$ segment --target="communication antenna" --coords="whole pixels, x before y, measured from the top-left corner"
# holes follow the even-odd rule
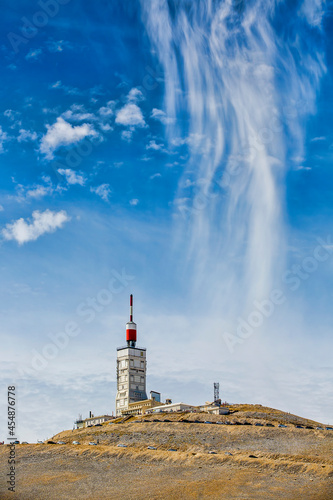
[[[219,383],[215,383],[214,381],[214,402],[217,402],[219,399]]]
[[[127,323],[126,328],[126,336],[127,346],[130,347],[134,347],[135,349],[137,337],[137,326],[133,321],[133,296],[131,293],[130,298],[130,321]]]

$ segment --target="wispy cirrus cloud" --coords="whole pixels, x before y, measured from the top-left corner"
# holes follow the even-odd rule
[[[168,115],[178,119],[167,128],[168,138],[172,145],[188,147],[190,156],[183,174],[185,178],[204,179],[198,194],[195,188],[186,202],[188,210],[181,213],[177,237],[182,243],[185,223],[188,245],[187,263],[193,259],[195,288],[200,289],[203,280],[208,283],[208,272],[216,280],[233,283],[233,287],[221,293],[223,300],[228,296],[232,307],[247,308],[256,297],[266,296],[282,270],[284,261],[283,242],[285,235],[281,183],[287,150],[294,156],[301,156],[304,149],[304,116],[314,111],[319,83],[325,71],[320,25],[326,4],[312,0],[285,5],[277,10],[275,1],[231,2],[205,0],[191,3],[191,10],[186,1],[166,0],[150,3],[141,0],[144,22],[154,50],[164,70],[164,91],[165,112],[154,107],[150,118],[166,123]],[[176,207],[183,207],[184,181],[180,179]],[[302,54],[301,59],[289,48],[294,42],[297,47],[297,54]],[[215,293],[211,300],[220,301]],[[230,192],[227,199],[224,194],[226,189]],[[276,67],[280,73],[277,80]],[[307,43],[302,42],[306,35]]]
[[[315,27],[321,27],[324,14],[325,0],[320,0],[316,1],[312,0],[304,0],[300,9],[300,13],[305,16],[309,24]]]

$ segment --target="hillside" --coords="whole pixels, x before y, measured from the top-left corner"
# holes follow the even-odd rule
[[[231,414],[226,416],[213,416],[185,413],[152,415],[143,417],[133,417],[122,423],[123,419],[97,427],[59,433],[53,437],[54,441],[62,440],[65,444],[17,445],[17,495],[6,494],[5,485],[7,446],[0,446],[1,467],[0,498],[37,499],[107,499],[112,497],[137,500],[146,498],[153,499],[283,499],[309,499],[328,500],[333,498],[333,431],[315,428],[322,424],[258,405],[230,405]],[[216,422],[229,422],[235,425],[221,425]],[[295,428],[296,424],[314,428]],[[88,445],[90,441],[98,442],[97,446]],[[80,441],[79,446],[71,443],[75,440]],[[279,423],[288,427],[278,427]],[[147,449],[148,445],[157,449]],[[214,424],[203,423],[208,420]]]

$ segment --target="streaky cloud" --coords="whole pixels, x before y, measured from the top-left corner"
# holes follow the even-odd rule
[[[180,181],[176,200],[185,199],[184,204],[177,201],[175,218],[178,222],[177,240],[187,243],[186,261],[191,263],[192,288],[215,304],[223,297],[230,316],[250,309],[254,300],[266,298],[284,269],[285,249],[285,175],[288,156],[303,156],[304,118],[315,111],[316,96],[322,76],[326,70],[321,30],[321,25],[325,10],[324,1],[288,2],[269,0],[256,0],[249,2],[226,0],[191,2],[187,0],[141,0],[142,16],[154,53],[164,68],[165,78],[165,115],[178,120],[166,122],[166,133],[171,145],[187,144],[191,157]],[[184,182],[190,175],[193,180],[192,187]]]

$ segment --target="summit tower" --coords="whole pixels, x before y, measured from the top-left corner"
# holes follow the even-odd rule
[[[146,388],[146,349],[136,347],[137,335],[137,325],[133,321],[133,296],[131,293],[130,298],[130,319],[126,326],[126,346],[117,348],[117,384],[116,407],[116,415],[120,416],[123,410],[127,410],[129,403],[135,402],[147,399]]]

